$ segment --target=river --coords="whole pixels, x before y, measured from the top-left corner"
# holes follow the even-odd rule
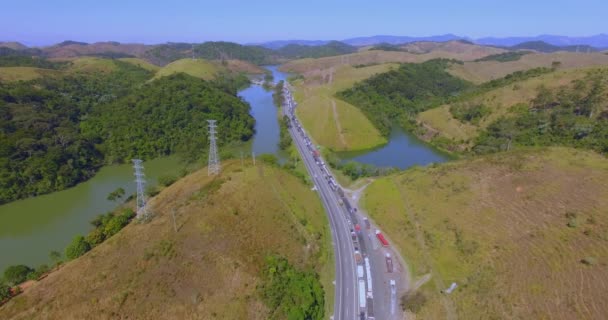
[[[96,216],[112,210],[116,207],[118,203],[106,199],[108,194],[120,187],[126,189],[126,195],[135,194],[135,188],[133,170],[130,164],[105,166],[91,179],[72,188],[45,195],[16,201],[0,206],[0,273],[7,265],[24,264],[34,267],[49,262],[49,253],[53,250],[61,252],[77,234],[86,234],[92,227],[89,222]],[[169,174],[176,175],[183,168],[176,157],[167,157],[144,162],[146,176],[150,185],[155,185],[158,177]]]
[[[341,152],[337,155],[344,161],[354,161],[381,167],[394,167],[404,169],[417,165],[424,166],[433,163],[437,163],[444,162],[450,159],[449,156],[441,152],[409,133],[405,132],[402,128],[395,126],[391,132],[388,143],[380,147],[369,150],[353,152]]]

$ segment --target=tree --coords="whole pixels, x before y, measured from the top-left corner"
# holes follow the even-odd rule
[[[0,302],[4,301],[6,299],[10,298],[11,296],[10,286],[7,285],[3,283],[0,283]]]
[[[103,232],[106,238],[108,238],[117,233],[125,226],[127,225],[129,221],[127,217],[127,216],[120,214],[122,215],[119,215],[113,216],[105,226]]]
[[[101,227],[93,230],[86,236],[86,241],[89,245],[94,247],[101,243],[105,240],[105,236],[104,231]]]
[[[65,250],[65,255],[69,260],[75,259],[83,255],[91,249],[90,244],[86,241],[84,237],[79,235],[74,238],[72,242]]]
[[[30,273],[34,272],[35,270],[25,265],[14,265],[6,268],[4,272],[4,278],[7,283],[14,286],[19,284],[25,281]]]
[[[49,256],[51,260],[56,265],[60,263],[62,258],[60,252],[54,250],[49,253]]]
[[[109,194],[108,193],[107,200],[111,201],[115,201],[121,199],[125,194],[125,192],[124,188],[120,187],[118,188]]]

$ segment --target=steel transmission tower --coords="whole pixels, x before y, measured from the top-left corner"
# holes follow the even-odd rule
[[[216,132],[217,125],[215,124],[217,120],[207,120],[209,129],[209,133],[210,147],[209,151],[208,170],[208,175],[216,175],[220,173],[221,166],[219,156],[217,150],[216,140],[216,136],[217,130]]]
[[[143,172],[144,167],[143,166],[143,161],[139,159],[132,159],[133,167],[135,170],[135,174],[136,179],[135,180],[137,184],[136,215],[137,219],[147,219],[148,215],[146,205],[146,200],[144,191],[144,187],[146,182],[145,180],[145,176]]]

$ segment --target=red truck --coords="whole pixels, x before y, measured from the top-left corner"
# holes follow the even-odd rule
[[[376,230],[376,236],[382,245],[382,246],[387,247],[389,246],[389,244],[388,242],[380,231],[381,230]]]

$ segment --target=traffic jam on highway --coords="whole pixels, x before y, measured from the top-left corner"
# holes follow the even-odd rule
[[[338,196],[338,201],[340,206],[344,207],[353,243],[354,250],[353,254],[357,265],[357,275],[359,312],[359,318],[364,320],[366,319],[370,320],[375,319],[373,309],[373,292],[372,275],[370,263],[365,244],[362,240],[364,236],[364,232],[358,220],[357,209],[351,205],[343,190],[336,181],[321,156],[319,151],[313,144],[305,132],[295,115],[294,110],[297,105],[288,89],[284,85],[284,111],[291,121],[291,126],[296,129],[299,134],[306,145],[307,151],[311,153],[325,180],[329,186]],[[388,247],[389,243],[380,231],[376,229],[375,234],[378,243],[384,247]],[[373,244],[371,225],[367,218],[363,218],[363,223],[369,239]],[[390,254],[386,253],[386,262],[387,272],[393,273],[393,264]],[[394,295],[395,287],[395,281],[390,279],[390,290]]]

